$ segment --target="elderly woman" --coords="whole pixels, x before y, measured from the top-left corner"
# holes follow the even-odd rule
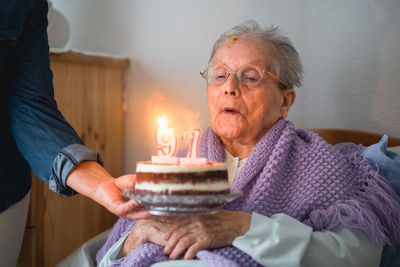
[[[301,86],[302,66],[298,55],[291,42],[274,27],[261,29],[253,20],[234,27],[222,35],[215,43],[208,66],[202,73],[207,82],[207,96],[211,127],[203,135],[200,145],[200,154],[212,161],[227,161],[231,188],[243,191],[243,196],[225,205],[217,214],[200,216],[153,218],[135,221],[120,219],[114,227],[106,243],[96,256],[101,266],[256,266],[379,266],[383,245],[394,243],[399,236],[400,206],[396,195],[386,180],[361,157],[362,147],[351,145],[332,147],[311,131],[295,130],[292,123],[284,119],[295,100],[294,86]],[[172,264],[168,260],[182,258]]]

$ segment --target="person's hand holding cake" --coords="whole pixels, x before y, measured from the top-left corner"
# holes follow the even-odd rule
[[[286,118],[296,96],[294,86],[301,87],[302,67],[299,55],[288,38],[275,27],[261,29],[253,20],[234,27],[221,35],[214,45],[207,68],[201,73],[208,83],[206,93],[211,127],[206,130],[200,140],[199,155],[211,162],[226,162],[230,189],[242,191],[242,196],[222,206],[217,214],[147,219],[138,221],[121,219],[116,223],[106,243],[96,256],[100,266],[116,265],[139,266],[170,266],[165,262],[183,255],[185,260],[195,258],[208,266],[328,266],[379,266],[383,245],[392,245],[400,239],[400,208],[399,199],[385,178],[361,156],[363,148],[359,146],[331,146],[312,131],[298,130]],[[155,193],[164,192],[166,185],[164,180],[162,186],[147,185],[138,179],[138,188]],[[197,187],[192,188],[180,187],[182,191],[198,191]],[[181,266],[191,266],[194,262],[185,261]],[[215,187],[211,183],[210,190]],[[121,258],[115,258],[120,253]]]

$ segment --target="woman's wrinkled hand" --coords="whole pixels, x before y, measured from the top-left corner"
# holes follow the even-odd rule
[[[175,216],[171,218],[165,217],[153,217],[149,219],[145,219],[137,220],[130,233],[126,239],[122,248],[119,253],[119,257],[123,257],[127,255],[134,249],[138,246],[148,242],[152,242],[161,246],[165,246],[167,242],[164,238],[176,222]]]
[[[199,250],[217,248],[232,245],[234,239],[245,234],[249,230],[251,219],[251,214],[242,212],[219,210],[218,214],[197,216],[188,216],[175,221],[170,231],[164,236],[165,246],[164,253],[169,255],[170,259],[175,259],[185,252],[184,259],[193,259]]]
[[[193,259],[199,250],[217,248],[232,245],[233,241],[236,237],[244,235],[249,230],[251,219],[251,214],[243,212],[219,210],[218,214],[208,215],[165,217],[153,217],[149,219],[138,220],[126,240],[120,252],[119,258],[125,256],[138,246],[147,242],[152,242],[164,247],[164,253],[168,255],[172,259],[176,259],[185,252],[184,259]]]

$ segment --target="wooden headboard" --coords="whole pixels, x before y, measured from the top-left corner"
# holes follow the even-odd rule
[[[315,132],[330,144],[335,144],[343,142],[352,142],[358,144],[362,144],[368,146],[373,144],[379,142],[383,135],[384,134],[379,134],[355,130],[341,129],[310,129]],[[388,146],[400,146],[400,139],[391,137],[389,137],[388,142]]]

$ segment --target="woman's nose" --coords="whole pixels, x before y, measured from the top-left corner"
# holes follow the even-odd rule
[[[239,84],[237,80],[236,78],[235,80],[235,75],[230,75],[224,85],[224,94],[236,97],[240,96],[240,93]]]

